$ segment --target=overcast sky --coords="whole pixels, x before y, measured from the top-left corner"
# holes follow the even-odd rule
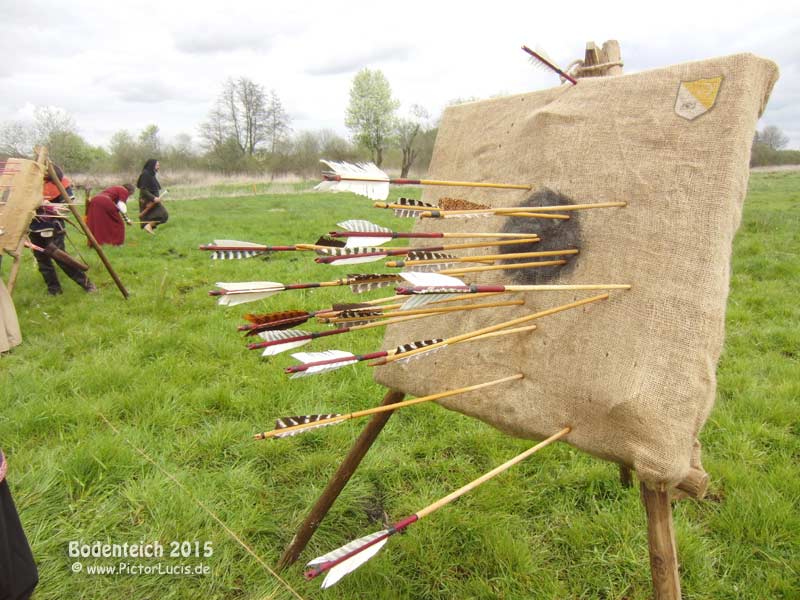
[[[586,41],[619,40],[627,73],[688,61],[748,51],[774,60],[782,72],[759,126],[776,125],[790,137],[790,148],[800,149],[800,3],[764,0],[737,9],[731,0],[650,2],[550,2],[486,0],[472,3],[407,0],[384,2],[253,1],[249,0],[218,1],[34,0],[0,0],[0,122],[30,118],[36,105],[56,106],[72,114],[82,135],[93,144],[106,145],[113,133],[124,128],[134,133],[155,122],[167,142],[182,132],[194,138],[227,77],[245,76],[278,93],[291,117],[293,130],[329,128],[345,136],[344,115],[352,79],[361,67],[383,70],[403,111],[418,103],[436,117],[450,100],[544,89],[559,84],[556,76],[532,67],[519,46],[540,46],[562,66],[582,56]]]

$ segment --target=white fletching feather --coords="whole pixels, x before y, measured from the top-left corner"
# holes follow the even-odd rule
[[[310,342],[310,339],[304,339],[292,342],[293,338],[311,335],[309,331],[294,329],[292,330],[278,330],[261,332],[257,335],[266,341],[273,341],[286,340],[281,343],[266,347],[262,353],[262,356],[273,356],[292,349],[300,347]]]
[[[386,538],[376,543],[335,566],[328,571],[320,589],[325,589],[332,586],[348,574],[354,571],[377,554],[388,541],[388,536]]]
[[[263,248],[265,245],[255,243],[235,240],[221,239],[215,239],[213,243],[217,246],[229,247],[244,248]]]
[[[274,294],[285,289],[283,284],[275,282],[217,282],[216,286],[222,289],[225,293],[219,296],[218,304],[225,306],[233,306],[262,299]]]
[[[379,537],[388,533],[388,530],[381,530],[349,542],[345,545],[338,548],[330,552],[313,559],[306,564],[307,567],[314,567],[334,560]]]
[[[400,272],[399,276],[414,286],[424,287],[441,286],[462,286],[467,285],[462,281],[454,277],[437,273],[405,272]]]
[[[390,233],[392,229],[380,226],[367,220],[353,219],[337,223],[338,226],[348,231],[357,232],[371,232]]]
[[[410,310],[416,308],[442,300],[452,298],[452,294],[416,294],[410,296],[408,300],[400,307],[400,311]]]
[[[311,367],[303,371],[296,372],[291,375],[291,378],[299,378],[338,369],[359,362],[352,353],[336,350],[328,350],[330,351],[308,353],[310,352],[303,352],[292,354],[292,357],[298,360],[304,364],[334,359],[344,359],[351,358],[351,360],[343,360],[330,364]]]
[[[362,237],[350,237],[346,238],[345,247],[350,248],[360,247],[366,244],[372,246],[379,246],[389,242],[394,238],[388,237]]]
[[[374,200],[387,200],[389,193],[389,177],[373,163],[351,163],[321,160],[333,173],[341,178],[339,181],[333,181],[325,180],[316,186],[315,189],[336,192],[347,191],[362,195]]]

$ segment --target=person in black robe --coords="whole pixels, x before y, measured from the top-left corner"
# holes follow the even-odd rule
[[[0,453],[0,597],[4,600],[28,600],[38,582],[38,571],[27,539],[24,532],[5,477],[7,463],[1,450]]]
[[[160,225],[167,222],[169,215],[161,200],[162,188],[157,177],[160,166],[158,159],[147,159],[136,185],[139,190],[139,205],[140,211],[139,215],[142,222],[142,228],[149,233],[153,234],[155,229]]]

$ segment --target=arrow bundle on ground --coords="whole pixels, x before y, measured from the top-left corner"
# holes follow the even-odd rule
[[[347,414],[318,414],[277,418],[274,430],[255,434],[254,438],[258,440],[271,438],[275,439],[289,437],[320,427],[342,423],[348,420],[395,410],[456,395],[478,390],[523,378],[521,373],[496,380],[434,394],[388,405],[384,405]]]
[[[403,530],[409,526],[448,504],[492,478],[507,470],[543,448],[570,433],[571,427],[566,427],[543,441],[448,495],[388,528],[366,536],[310,561],[306,566],[313,567],[304,574],[305,578],[310,580],[327,571],[322,587],[323,589],[331,586],[372,558],[385,544],[389,537]]]
[[[323,181],[314,188],[318,190],[338,192],[347,191],[362,195],[374,200],[384,200],[388,197],[390,184],[405,185],[423,185],[502,189],[517,190],[531,190],[532,186],[525,184],[516,184],[481,182],[470,182],[412,179],[393,179],[372,163],[353,163],[319,160],[330,169],[323,173]]]

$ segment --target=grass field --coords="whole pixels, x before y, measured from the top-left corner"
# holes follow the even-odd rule
[[[217,237],[283,244],[296,242],[301,231],[310,242],[337,221],[364,212],[367,200],[308,192],[297,185],[297,192],[177,201],[167,204],[173,219],[153,237],[131,228],[126,246],[106,250],[132,295],[124,301],[94,256],[83,249],[101,293],[88,296],[67,280],[63,297],[49,297],[31,259],[26,257],[14,296],[26,343],[0,359],[0,443],[10,462],[8,479],[41,572],[36,598],[296,598],[202,508],[212,511],[268,565],[273,565],[364,423],[351,422],[280,441],[253,442],[252,433],[270,428],[276,416],[319,412],[344,412],[375,405],[384,394],[364,364],[288,383],[280,368],[294,362],[286,353],[268,361],[247,350],[234,329],[248,310],[318,309],[347,296],[337,289],[288,292],[257,305],[221,308],[206,293],[215,281],[268,280],[287,282],[331,279],[331,271],[299,254],[212,263],[194,248]],[[736,239],[726,345],[720,366],[717,404],[703,432],[704,465],[713,478],[707,501],[677,503],[674,511],[684,597],[694,599],[800,598],[800,173],[754,173],[741,229]],[[637,489],[622,489],[615,466],[557,444],[396,537],[366,566],[324,593],[315,582],[303,582],[301,562],[283,573],[286,582],[303,598],[565,598],[644,599],[652,595],[644,516]],[[529,447],[480,423],[429,404],[397,412],[301,558],[310,559],[410,514]],[[116,564],[126,559],[85,559],[83,572],[72,573],[68,542],[138,543],[156,540],[169,552],[173,541],[210,542],[211,557],[127,560],[147,566],[207,565],[208,575],[88,575],[85,566]],[[346,348],[361,353],[380,348],[381,330],[348,338]],[[387,211],[373,217],[384,225],[401,226]]]

